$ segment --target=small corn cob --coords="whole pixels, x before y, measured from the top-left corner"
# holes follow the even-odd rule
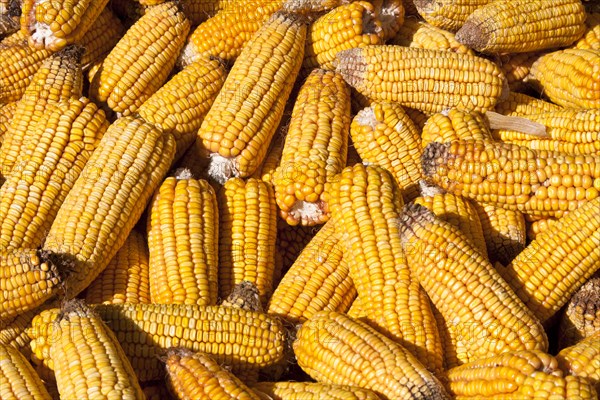
[[[229,371],[218,364],[215,360],[204,353],[200,352],[195,353],[186,349],[171,348],[167,352],[166,359],[167,383],[170,389],[179,400],[227,400],[232,399],[260,400],[260,397]]]
[[[175,143],[171,134],[164,133],[152,125],[132,117],[122,117],[113,123],[108,129],[60,208],[42,247],[49,256],[63,267],[68,266],[70,272],[65,283],[66,297],[70,298],[76,296],[84,289],[103,271],[122,245],[142,213],[146,204],[166,173],[174,155]]]
[[[586,19],[586,30],[583,36],[578,40],[574,43],[573,47],[581,49],[585,49],[600,50],[600,11],[595,13],[588,13]]]
[[[474,55],[474,51],[457,41],[453,33],[418,20],[415,18],[407,18],[395,37],[388,41],[388,44],[435,50],[444,50],[458,53]]]
[[[435,184],[450,192],[481,202],[489,203],[509,209],[521,211],[525,214],[543,217],[559,217],[569,210],[575,209],[587,201],[598,198],[600,189],[600,156],[573,156],[562,153],[530,150],[525,147],[511,144],[486,141],[461,140],[448,143],[429,143],[424,150],[422,164],[425,175]]]
[[[265,399],[278,400],[378,400],[381,398],[372,391],[355,386],[327,384],[326,383],[298,382],[259,382],[250,388],[260,394],[266,396]]]
[[[150,303],[149,262],[149,252],[144,235],[134,228],[125,242],[104,270],[91,284],[85,291],[85,300],[89,304],[146,303]]]
[[[219,238],[218,242],[219,250],[218,256],[219,262],[218,274],[219,290],[219,296],[223,298],[227,297],[235,285],[243,281],[249,281],[255,284],[259,290],[261,302],[263,306],[272,293],[273,286],[274,255],[277,230],[277,212],[274,192],[272,186],[264,181],[254,178],[250,178],[246,181],[239,178],[233,178],[226,182],[217,195],[219,207]]]
[[[38,373],[48,375],[53,377],[54,363],[50,355],[50,349],[52,342],[52,336],[56,321],[61,311],[56,304],[51,308],[47,308],[35,315],[31,322],[31,326],[26,331],[30,341],[31,354],[30,358]]]
[[[85,50],[81,62],[83,70],[89,69],[92,65],[105,57],[117,43],[125,31],[125,29],[122,23],[115,14],[112,13],[108,8],[104,8],[100,14],[80,41],[78,41]]]
[[[514,116],[528,116],[534,114],[539,114],[553,112],[562,110],[563,108],[555,104],[520,93],[511,91],[506,100],[497,104],[494,111],[503,115]]]
[[[345,167],[346,161],[350,123],[350,92],[342,77],[333,71],[315,69],[310,74],[302,86],[296,99],[280,162],[272,178],[278,207],[282,218],[290,225],[309,225],[322,224],[330,218],[325,211],[326,206],[323,202],[322,197],[326,182],[330,180]]]
[[[0,37],[6,36],[11,34],[19,30],[20,26],[21,3],[20,0],[0,0]]]
[[[166,80],[184,43],[187,34],[190,28],[190,24],[183,13],[174,2],[167,2],[153,7],[132,26],[128,30],[104,60],[100,69],[95,75],[90,88],[90,96],[95,100],[106,103],[113,111],[127,115],[133,113],[149,98],[159,89]]]
[[[433,142],[446,143],[457,140],[479,140],[483,141],[492,140],[492,134],[485,118],[482,114],[475,112],[465,112],[454,108],[444,112],[435,114],[429,117],[423,128],[422,135],[422,147],[425,148],[429,143]]]
[[[536,51],[570,45],[582,36],[586,29],[585,23],[586,17],[585,10],[580,0],[554,0],[550,8],[542,1],[535,1],[531,2],[506,0],[496,0],[475,10],[466,20],[456,35],[456,39],[461,43],[480,52],[487,53],[516,53]]]
[[[525,78],[527,78],[530,72],[532,64],[543,55],[546,53],[544,52],[531,52],[529,53],[519,53],[499,55],[495,57],[496,62],[506,79],[509,87],[511,91],[523,91],[529,88],[528,87],[525,82]]]
[[[51,400],[52,398],[44,386],[42,381],[24,355],[19,352],[16,348],[2,344],[0,344],[0,380],[2,384],[0,387],[0,398],[4,400]]]
[[[1,148],[6,131],[7,131],[13,117],[15,111],[17,107],[18,103],[16,100],[15,102],[11,102],[4,105],[0,104],[0,146]]]
[[[350,132],[354,146],[363,162],[379,165],[391,173],[401,190],[404,200],[408,202],[418,196],[418,182],[422,177],[420,165],[421,151],[421,139],[417,128],[412,120],[400,105],[380,102],[376,101],[356,114],[352,121]]]
[[[150,203],[149,214],[147,226],[150,255],[149,262],[150,290],[152,303],[165,304],[186,304],[213,305],[217,303],[218,244],[219,226],[218,209],[215,191],[206,180],[193,179],[188,170],[181,170],[173,177],[166,178],[157,191]]]
[[[390,339],[362,322],[354,320],[347,316],[336,312],[321,311],[302,325],[297,334],[297,338],[293,345],[295,355],[301,368],[313,378],[323,383],[359,386],[373,391],[384,399],[440,399],[449,399],[448,395],[439,381],[419,362],[417,358],[397,342]]]
[[[547,350],[548,342],[542,326],[533,314],[517,296],[485,257],[473,248],[467,237],[456,227],[438,218],[430,211],[424,207],[412,204],[405,207],[399,222],[403,247],[412,272],[426,291],[435,306],[447,322],[451,321],[453,328],[460,337],[466,348],[465,358],[460,362],[467,362],[507,351],[528,350]]]
[[[540,233],[546,230],[554,224],[558,220],[554,218],[543,218],[538,220],[529,222],[530,221],[526,221],[527,231],[526,233],[528,241],[530,242],[536,238]]]
[[[547,54],[541,57],[533,63],[528,81],[553,102],[564,107],[583,108],[600,108],[600,50],[574,49],[566,49]]]
[[[317,312],[323,310],[346,312],[356,296],[356,290],[351,280],[348,264],[344,258],[344,246],[336,236],[333,221],[325,224],[312,240],[308,243],[290,269],[284,276],[270,299],[267,312],[271,315],[278,315],[296,324],[311,318]]]
[[[304,249],[318,232],[322,226],[314,226],[306,227],[301,225],[291,226],[279,217],[277,224],[276,252],[275,256],[274,287],[277,287],[284,273],[286,273],[296,260]]]
[[[436,27],[453,32],[457,31],[474,11],[494,0],[412,0],[420,15],[430,24]]]
[[[418,49],[393,45],[383,46],[374,45],[342,51],[336,55],[337,63],[336,70],[341,73],[345,80],[359,92],[371,99],[398,103],[427,113],[440,112],[445,109],[455,107],[467,111],[478,111],[483,112],[492,109],[498,100],[502,100],[507,92],[506,82],[499,68],[493,62],[472,55],[455,53],[440,50]]]
[[[558,368],[558,361],[550,355],[539,351],[516,351],[485,358],[448,370],[448,387],[457,400],[479,399],[516,400],[555,399],[559,400],[578,399],[598,399],[591,384],[582,378],[570,376],[564,376]]]
[[[570,299],[562,316],[559,328],[559,348],[563,348],[571,346],[583,339],[592,335],[600,330],[600,273],[597,272],[594,276],[578,289]]]
[[[145,121],[153,124],[164,131],[174,134],[177,145],[175,160],[179,159],[194,141],[198,130],[206,114],[212,105],[225,80],[227,73],[223,65],[216,60],[207,58],[191,64],[178,73],[141,105],[137,112]]]
[[[397,341],[418,357],[421,362],[431,370],[439,373],[442,369],[442,350],[430,304],[415,275],[411,273],[401,246],[397,222],[403,202],[399,188],[389,172],[378,166],[365,166],[361,163],[350,167],[346,167],[332,184],[328,184],[327,193],[331,196],[328,200],[336,235],[344,246],[345,259],[348,263],[351,277],[370,323],[383,333]]]
[[[560,369],[567,374],[580,377],[584,377],[594,385],[597,391],[600,391],[600,368],[597,367],[600,365],[600,332],[596,332],[595,334],[582,340],[573,346],[565,348],[559,352],[556,357],[558,361]]]
[[[541,322],[546,323],[569,299],[600,267],[600,261],[597,250],[600,239],[600,220],[597,216],[600,205],[600,197],[584,203],[558,220],[553,226],[539,235],[505,268],[501,268],[499,272],[519,297],[532,311]]]

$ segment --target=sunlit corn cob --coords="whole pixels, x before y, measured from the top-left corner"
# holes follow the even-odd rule
[[[418,359],[400,344],[379,333],[366,324],[336,312],[321,311],[302,325],[297,334],[297,338],[293,345],[297,360],[302,369],[319,382],[346,385],[353,385],[372,390],[384,399],[448,399],[449,397],[441,384],[421,363]]]
[[[145,121],[153,124],[164,131],[172,133],[177,143],[176,160],[180,157],[195,140],[197,131],[215,99],[224,82],[227,73],[223,65],[216,60],[205,58],[189,65],[171,79],[141,105],[137,112]]]
[[[532,241],[542,232],[546,230],[554,224],[558,220],[554,218],[543,218],[538,220],[529,222],[530,221],[526,221],[527,231],[526,233],[528,241]]]
[[[11,34],[20,29],[20,25],[21,4],[20,0],[0,0],[0,37],[6,36]]]
[[[191,25],[175,2],[167,2],[151,8],[134,25],[130,27],[104,60],[100,69],[95,75],[90,88],[90,96],[95,100],[106,103],[113,111],[127,115],[133,113],[149,98],[159,89],[166,80],[184,43],[187,34]]]
[[[495,57],[495,61],[501,70],[507,81],[511,91],[521,91],[529,89],[525,82],[525,78],[529,75],[532,64],[545,53],[541,52],[518,53],[498,55]]]
[[[266,155],[262,163],[256,171],[250,177],[261,179],[264,181],[272,184],[273,178],[282,156],[283,148],[285,140],[285,135],[277,135],[277,132],[272,140]],[[280,125],[279,132],[287,131]]]
[[[116,44],[122,36],[125,31],[123,24],[116,15],[111,12],[108,8],[104,8],[100,14],[80,41],[78,41],[85,50],[81,61],[83,70],[88,69],[92,64],[104,58]]]
[[[477,9],[493,1],[494,0],[412,0],[420,15],[431,25],[454,32],[459,29],[471,14]]]
[[[563,108],[555,104],[520,93],[511,91],[506,100],[497,104],[495,108],[495,111],[503,115],[516,116],[526,116],[534,114],[539,114],[552,112],[562,110]]]
[[[465,346],[466,351],[465,358],[458,361],[467,362],[508,351],[527,350],[535,349],[545,351],[549,345],[546,335],[540,323],[533,314],[517,296],[485,257],[473,248],[467,237],[455,226],[438,218],[430,211],[423,206],[412,204],[405,207],[399,221],[403,248],[412,272],[446,321],[450,321]]]
[[[367,166],[356,164],[342,171],[327,190],[329,197],[328,201],[337,236],[344,246],[344,257],[348,264],[351,277],[369,322],[381,332],[397,341],[418,357],[421,362],[432,371],[441,372],[443,359],[441,346],[430,304],[415,275],[411,273],[401,245],[397,222],[403,203],[401,192],[390,173],[377,165]]]
[[[457,41],[453,33],[418,20],[415,18],[407,18],[395,37],[388,41],[388,44],[435,50],[444,50],[459,53],[475,55],[472,50]]]
[[[186,304],[213,305],[217,304],[218,290],[217,279],[218,267],[218,244],[219,226],[218,209],[215,191],[207,181],[193,178],[188,170],[177,171],[174,177],[167,177],[150,201],[147,229],[150,254],[149,263],[150,288],[152,303],[165,304]]]
[[[219,294],[221,298],[227,297],[235,285],[243,281],[249,281],[256,284],[259,290],[261,302],[264,306],[273,289],[274,254],[277,230],[277,212],[274,192],[271,185],[261,180],[254,178],[250,178],[246,181],[239,178],[234,178],[227,181],[218,193],[219,215],[218,241],[219,251],[218,255],[219,265],[218,272]]]
[[[345,167],[346,161],[350,123],[350,92],[341,76],[333,71],[315,69],[310,74],[302,86],[296,99],[280,161],[273,177],[276,198],[281,217],[289,224],[313,225],[322,223],[329,219],[322,196],[326,182],[330,180]]]
[[[302,251],[290,269],[285,275],[270,298],[267,312],[272,315],[277,315],[295,323],[299,323],[311,318],[317,312],[323,310],[346,312],[356,296],[356,290],[350,276],[348,264],[344,257],[344,246],[336,235],[333,221],[326,223]]]
[[[420,162],[422,148],[419,132],[412,120],[400,105],[375,101],[367,108],[362,110],[353,118],[350,131],[353,144],[363,162],[379,165],[391,173],[400,189],[405,201],[409,201],[418,196],[418,182],[422,177]]]
[[[422,131],[422,147],[424,148],[431,142],[447,143],[456,140],[492,140],[492,134],[484,115],[476,112],[467,112],[453,108],[446,112],[438,113],[434,114],[427,119]]]
[[[463,337],[453,325],[452,321],[445,319],[438,309],[432,303],[432,308],[439,334],[440,339],[442,343],[444,362],[444,367],[446,370],[462,364],[461,360],[467,359],[468,350],[463,341]]]
[[[584,379],[571,376],[564,376],[558,368],[557,360],[550,355],[539,351],[516,351],[485,358],[448,370],[448,387],[457,400],[478,399],[526,400],[543,399],[560,399],[564,400],[573,399],[598,399],[591,384]]]
[[[559,328],[559,349],[573,345],[582,339],[592,335],[600,330],[600,273],[597,273],[576,291],[567,304],[561,319]]]
[[[490,203],[509,209],[521,211],[525,214],[546,217],[558,217],[590,200],[598,198],[600,189],[600,156],[573,156],[562,153],[530,150],[525,147],[512,144],[486,141],[461,140],[448,143],[429,143],[423,153],[422,166],[425,174],[432,182],[446,190],[480,202]]]
[[[234,375],[206,354],[199,352],[195,353],[186,349],[171,348],[167,351],[166,360],[166,379],[170,389],[178,399],[199,400],[220,400],[237,399],[260,400],[260,397]]]
[[[420,49],[390,45],[386,46],[374,45],[342,51],[336,55],[337,64],[336,70],[341,73],[346,81],[360,93],[374,100],[393,102],[428,113],[438,112],[454,107],[467,111],[478,111],[482,112],[492,109],[495,105],[507,92],[506,82],[499,68],[491,61],[475,56],[438,50]]]
[[[586,19],[586,31],[582,37],[574,43],[573,47],[583,49],[587,49],[600,50],[600,11],[595,13],[588,13]]]
[[[302,62],[307,26],[297,17],[277,12],[259,29],[244,48],[227,77],[224,85],[198,131],[196,142],[192,148],[194,157],[206,157],[206,153],[210,153],[209,175],[221,184],[233,176],[244,178],[254,173],[264,159],[271,140],[275,133]]]
[[[0,398],[4,400],[51,400],[52,398],[44,386],[42,381],[24,355],[19,352],[15,347],[0,344],[0,381],[3,383],[0,387]]]
[[[580,108],[600,108],[600,50],[574,49],[566,49],[550,53],[541,57],[533,63],[528,81],[553,102],[565,107]]]
[[[287,272],[292,265],[306,246],[318,232],[322,226],[313,226],[307,227],[300,225],[291,226],[279,218],[277,224],[276,255],[275,253],[274,287],[277,287],[284,273]]]
[[[6,132],[7,131],[13,117],[15,111],[17,107],[18,103],[16,100],[15,102],[11,102],[4,105],[0,104],[0,148],[2,145],[3,140]]]
[[[74,297],[84,289],[103,271],[122,245],[144,210],[146,204],[166,173],[174,155],[175,143],[171,134],[163,133],[152,125],[132,117],[122,117],[113,123],[108,129],[60,208],[42,247],[56,263],[69,269],[69,274],[64,284],[67,298]]]
[[[85,299],[88,304],[146,303],[150,303],[149,264],[149,252],[145,236],[134,228],[131,232],[123,245],[118,251],[101,274],[92,282],[85,292]]]
[[[600,259],[598,255],[598,243],[600,243],[600,220],[597,216],[600,205],[600,198],[596,198],[581,205],[561,218],[549,229],[541,233],[505,268],[500,268],[499,272],[521,299],[539,320],[545,324],[600,267]]]
[[[0,344],[11,346],[19,350],[24,355],[29,358],[32,353],[30,342],[31,340],[28,334],[28,330],[32,324],[33,318],[44,310],[53,307],[57,307],[59,301],[49,301],[37,308],[20,313],[12,318],[4,319],[0,321]]]
[[[21,248],[35,248],[41,245],[62,203],[97,146],[109,125],[102,110],[85,97],[80,100],[69,100],[59,103],[49,103],[32,131],[26,132],[28,143],[22,144],[17,161],[0,190],[0,247],[7,250]]]
[[[595,386],[597,391],[600,391],[600,368],[597,367],[600,365],[600,331],[582,340],[573,346],[562,349],[556,357],[560,368],[567,374],[586,378]]]
[[[578,155],[600,155],[600,142],[596,141],[589,143],[574,143],[560,140],[537,138],[524,138],[521,140],[517,139],[506,140],[506,142],[525,147],[535,151],[557,151],[565,154]]]
[[[340,385],[313,382],[260,382],[250,387],[256,392],[267,397],[264,399],[279,400],[377,400],[381,398],[373,392],[356,386]]]

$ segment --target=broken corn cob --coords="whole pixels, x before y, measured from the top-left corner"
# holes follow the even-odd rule
[[[397,34],[387,44],[435,50],[444,50],[458,53],[474,55],[473,50],[462,44],[457,41],[454,34],[450,32],[414,18],[407,18]]]
[[[481,113],[473,112],[467,112],[454,108],[444,112],[434,114],[427,119],[422,131],[422,147],[424,148],[431,142],[447,143],[456,140],[492,140],[492,134],[484,117]]]
[[[588,13],[586,19],[586,30],[583,36],[578,40],[574,43],[573,47],[583,49],[587,49],[600,50],[600,11],[595,13]]]
[[[42,381],[24,355],[19,352],[16,348],[2,344],[0,344],[0,376],[0,380],[2,384],[0,387],[0,397],[4,400],[51,400],[52,398],[44,386]]]
[[[600,273],[597,272],[593,277],[580,287],[570,299],[566,306],[560,322],[559,331],[559,348],[569,347],[575,344],[581,340],[592,335],[596,332],[600,331]]]
[[[531,67],[534,62],[547,52],[541,51],[537,52],[532,52],[508,54],[496,55],[495,61],[501,70],[507,81],[511,91],[523,91],[529,89],[529,87],[525,81],[531,71]]]

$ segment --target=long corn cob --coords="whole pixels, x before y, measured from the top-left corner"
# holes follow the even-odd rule
[[[523,91],[529,89],[525,81],[531,71],[531,67],[534,62],[547,52],[542,51],[540,52],[535,52],[519,53],[498,55],[495,57],[495,61],[498,65],[506,79],[509,87],[511,91]]]
[[[20,0],[0,0],[0,37],[6,36],[11,34],[19,30],[20,26],[21,3]]]
[[[123,24],[116,15],[111,12],[108,8],[104,8],[100,14],[80,41],[78,41],[85,50],[81,62],[83,70],[88,70],[92,65],[105,57],[117,43],[125,31]]]
[[[149,252],[145,237],[137,229],[132,230],[124,244],[118,251],[101,274],[92,282],[85,292],[85,299],[88,304],[146,303],[151,303],[149,276]]]
[[[267,397],[264,399],[281,400],[377,400],[381,398],[374,393],[375,392],[355,386],[327,384],[323,383],[299,382],[260,382],[250,387],[256,392]]]
[[[412,0],[420,15],[431,25],[454,32],[458,30],[472,13],[477,9],[493,1],[494,0]]]
[[[576,291],[567,304],[561,319],[559,328],[559,348],[569,347],[583,339],[592,335],[600,330],[600,273],[597,273]]]
[[[588,13],[586,19],[586,30],[583,36],[578,40],[574,43],[573,47],[577,48],[584,49],[600,50],[600,11],[595,13]]]
[[[7,131],[13,117],[15,111],[17,107],[18,103],[17,101],[11,102],[4,105],[0,104],[0,148],[3,142],[6,131]]]
[[[397,34],[387,44],[435,50],[444,50],[458,53],[474,55],[474,51],[457,41],[454,34],[450,32],[414,18],[407,18]]]
[[[561,110],[562,107],[546,101],[520,93],[511,91],[506,100],[497,104],[494,111],[504,115],[515,116],[526,116],[534,114],[539,114],[552,112]]]
[[[150,289],[152,302],[162,304],[186,304],[213,305],[217,304],[218,244],[218,209],[215,191],[207,181],[193,179],[188,170],[178,171],[175,177],[169,177],[163,182],[151,201],[147,228],[150,253],[149,263]]]
[[[0,382],[3,382],[0,386],[0,398],[4,400],[51,400],[52,398],[44,386],[42,381],[28,361],[16,348],[2,344],[0,344]]]
[[[446,321],[451,321],[455,330],[459,333],[466,348],[465,359],[458,361],[467,362],[507,351],[528,350],[535,349],[545,351],[549,344],[542,326],[533,314],[517,296],[485,257],[473,248],[467,237],[454,226],[436,217],[431,211],[419,205],[409,205],[404,208],[399,224],[403,245],[411,270]]]
[[[423,149],[431,142],[447,143],[456,140],[492,140],[492,134],[483,115],[476,112],[465,112],[454,108],[444,112],[435,114],[429,117],[422,130],[422,143]]]
[[[585,378],[591,382],[595,387],[597,391],[600,391],[600,368],[597,367],[600,363],[600,332],[596,332],[595,334],[582,340],[573,346],[565,348],[558,353],[557,358],[560,368],[567,374]]]
[[[345,167],[346,161],[350,123],[350,92],[342,77],[336,72],[314,69],[302,86],[296,99],[280,161],[273,177],[276,199],[283,219],[289,224],[316,225],[324,222],[330,217],[325,211],[322,196],[326,182],[330,180]]]
[[[359,386],[376,392],[383,399],[448,399],[449,397],[441,384],[411,353],[398,343],[377,332],[366,324],[336,312],[321,311],[302,325],[297,334],[297,338],[293,345],[295,354],[299,364],[312,378],[324,383]]]
[[[398,103],[427,113],[440,112],[445,109],[454,107],[469,111],[488,111],[508,93],[506,83],[499,68],[490,61],[473,55],[454,53],[440,50],[418,49],[392,45],[384,46],[373,45],[342,51],[336,55],[337,64],[336,70],[342,74],[345,80],[359,92],[371,99]]]

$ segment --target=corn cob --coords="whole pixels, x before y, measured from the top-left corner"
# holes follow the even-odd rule
[[[359,297],[356,297],[349,308],[346,313],[349,317],[356,319],[363,319],[366,317],[366,313]]]
[[[21,7],[20,0],[0,0],[0,37],[6,36],[11,34],[19,30],[20,26],[20,21]]]
[[[256,33],[242,52],[230,72],[212,107],[206,116],[198,132],[192,155],[199,158],[210,152],[209,175],[222,184],[230,177],[248,177],[257,170],[265,156],[272,138],[282,117],[285,105],[291,91],[302,61],[307,26],[297,18],[283,13],[275,13]]]
[[[62,203],[108,127],[104,112],[86,98],[82,98],[55,105],[51,103],[46,106],[45,111],[36,125],[34,130],[27,133],[29,143],[22,145],[18,161],[0,189],[0,247],[8,250],[20,248],[35,248],[41,245]]]
[[[560,368],[566,374],[585,378],[595,386],[596,391],[600,391],[600,368],[597,367],[600,363],[600,332],[596,332],[595,334],[582,340],[573,346],[565,348],[559,352],[556,357]]]
[[[577,155],[591,155],[596,156],[600,155],[600,142],[582,143],[573,143],[560,140],[537,138],[523,138],[525,139],[506,140],[505,142],[521,146],[536,151],[556,151],[564,154]]]
[[[146,303],[150,303],[149,264],[149,252],[144,235],[134,228],[129,235],[126,241],[109,263],[102,273],[96,278],[86,290],[85,299],[88,304]]]
[[[449,389],[456,396],[456,400],[479,399],[515,400],[552,399],[562,400],[575,399],[597,399],[592,386],[584,379],[571,376],[564,376],[558,368],[557,360],[553,357],[540,351],[517,351],[489,357],[453,368],[448,371]]]
[[[554,224],[558,220],[554,218],[545,218],[530,222],[526,222],[527,230],[526,235],[529,242],[533,240],[542,232],[546,230]]]
[[[403,247],[411,270],[446,321],[451,321],[454,329],[461,337],[466,349],[465,359],[460,362],[467,362],[507,351],[528,350],[535,349],[545,351],[548,346],[548,341],[540,323],[500,276],[487,259],[474,249],[467,238],[458,228],[436,217],[431,211],[419,205],[408,205],[404,209],[399,223]]]
[[[40,378],[29,363],[24,355],[20,353],[17,349],[6,345],[0,344],[0,360],[3,360],[0,364],[0,380],[2,384],[0,387],[0,397],[4,400],[51,400],[52,398],[44,386]]]
[[[520,93],[516,92],[510,92],[506,100],[497,104],[494,111],[503,115],[514,116],[528,116],[534,114],[540,114],[553,112],[562,110],[563,108],[555,104]]]
[[[482,114],[475,112],[466,112],[456,109],[451,109],[446,112],[438,113],[434,114],[428,118],[423,128],[422,135],[422,145],[424,149],[431,142],[447,143],[457,140],[479,140],[483,141],[492,140],[492,134],[485,118]]]
[[[30,327],[25,330],[30,340],[31,355],[30,358],[38,373],[48,375],[54,378],[54,363],[50,355],[50,347],[52,343],[52,335],[56,320],[61,311],[56,304],[50,308],[46,308],[33,317]]]
[[[315,69],[310,74],[300,90],[295,103],[280,162],[273,176],[273,181],[277,203],[282,218],[290,225],[312,225],[324,223],[330,218],[325,211],[326,206],[323,202],[322,197],[325,184],[345,167],[350,123],[350,92],[342,77],[333,71]]]
[[[444,361],[444,367],[446,370],[462,364],[461,360],[467,359],[468,350],[463,342],[463,338],[454,326],[452,321],[445,319],[438,309],[432,303],[432,309],[442,344]]]
[[[234,7],[238,6],[239,7],[242,2],[235,0],[182,0],[181,2],[182,8],[186,16],[191,22],[192,26],[196,26],[214,16],[221,11],[227,9],[233,12]],[[247,3],[247,0],[243,1]]]
[[[583,108],[600,108],[600,51],[583,49],[566,49],[547,54],[541,57],[533,63],[528,81],[553,102],[564,107]]]
[[[525,78],[527,78],[530,72],[532,64],[543,55],[546,53],[542,51],[542,52],[519,53],[499,55],[495,56],[495,61],[501,70],[507,81],[511,91],[523,91],[529,88],[528,87],[525,82]]]
[[[436,27],[453,32],[457,31],[475,10],[493,1],[494,0],[412,0],[419,14],[430,24]]]
[[[583,339],[592,335],[600,330],[600,273],[597,273],[576,291],[567,304],[561,319],[559,328],[559,348],[563,348],[571,346]]]
[[[280,281],[284,273],[288,271],[304,249],[323,226],[316,226],[306,227],[301,225],[291,226],[279,218],[277,224],[276,252],[275,257],[275,267],[273,280],[275,289]]]
[[[259,179],[272,184],[275,171],[280,162],[283,150],[285,139],[285,134],[280,136],[276,134],[272,140],[266,155],[261,165],[250,177]],[[287,124],[285,130],[281,124],[280,124],[279,132],[287,130]]]
[[[327,384],[323,383],[299,382],[260,382],[250,387],[256,392],[267,397],[264,399],[279,400],[377,400],[381,398],[374,393],[375,392],[355,386]]]
[[[344,0],[287,0],[282,6],[282,10],[289,13],[304,15],[310,18],[311,17],[327,12],[347,2]]]
[[[336,236],[333,221],[326,224],[306,246],[285,276],[277,287],[269,301],[269,306],[267,312],[271,315],[278,315],[296,324],[311,318],[317,312],[323,310],[346,312],[356,296],[356,290],[352,282],[347,261],[343,258],[344,246]]]
[[[600,50],[600,11],[595,13],[588,13],[586,19],[586,30],[584,34],[580,39],[575,42],[573,46],[574,48],[585,49]]]
[[[215,191],[209,183],[203,180],[193,179],[188,170],[178,171],[175,177],[167,177],[151,200],[147,228],[150,253],[149,264],[150,288],[152,303],[165,304],[186,304],[213,305],[217,304],[218,234],[218,211]]]
[[[506,82],[499,68],[490,61],[479,57],[438,50],[418,49],[392,45],[386,46],[373,45],[342,51],[336,55],[337,63],[336,70],[341,73],[345,80],[359,92],[371,99],[398,103],[427,113],[440,112],[445,109],[455,107],[467,111],[478,111],[482,112],[492,109],[498,100],[502,100],[507,92]]]
[[[354,146],[363,161],[381,166],[392,174],[401,191],[405,201],[409,201],[418,196],[418,182],[422,177],[420,167],[420,159],[422,151],[418,129],[400,105],[380,102],[373,102],[369,107],[362,110],[356,115],[352,121],[350,132]]]
[[[50,301],[52,302],[47,302],[35,309],[28,310],[8,319],[0,320],[0,345],[12,346],[20,351],[24,355],[29,358],[32,353],[30,345],[30,339],[28,334],[28,330],[32,324],[33,318],[47,308],[57,307],[58,301]]]
[[[378,166],[366,166],[358,164],[343,170],[326,191],[330,196],[328,202],[332,215],[336,234],[344,245],[345,258],[349,266],[350,274],[370,323],[383,333],[397,341],[418,357],[420,361],[432,371],[441,372],[442,366],[442,350],[429,301],[416,278],[410,271],[400,241],[397,222],[403,202],[399,187],[394,181],[390,173]]]
[[[277,212],[273,188],[268,183],[252,177],[246,181],[238,178],[228,180],[217,195],[219,207],[219,252],[218,256],[219,262],[218,280],[219,284],[219,296],[223,298],[229,295],[234,286],[242,281],[249,281],[256,284],[259,290],[261,302],[264,306],[273,289],[273,277],[275,245],[277,230]]]
[[[18,103],[16,100],[15,102],[11,102],[4,105],[0,104],[0,148],[2,145],[3,140],[6,132],[10,124],[15,111],[17,107]]]
[[[246,310],[263,312],[263,308],[260,302],[258,287],[252,282],[248,281],[242,281],[235,285],[231,291],[228,297],[221,302],[221,306],[234,307]]]
[[[106,102],[109,108],[116,112],[126,115],[133,113],[149,98],[159,89],[166,80],[184,43],[185,38],[190,28],[190,23],[174,2],[166,2],[152,8],[131,27],[119,41],[104,60],[99,72],[95,75],[90,88],[90,94],[92,98],[100,102]]]
[[[340,313],[321,311],[305,322],[299,330],[293,346],[300,367],[319,382],[346,385],[354,385],[373,391],[384,399],[448,399],[449,397],[440,382],[407,350],[397,342],[390,339],[362,322],[354,320]]]
[[[256,394],[234,375],[222,367],[213,359],[206,354],[201,352],[195,353],[185,349],[178,349],[174,348],[167,351],[166,362],[167,382],[170,389],[180,400],[219,400],[236,399],[261,400]]]
[[[152,193],[165,175],[174,155],[175,145],[172,135],[163,133],[152,125],[131,117],[121,117],[110,126],[94,152],[60,208],[43,245],[43,249],[51,255],[48,256],[64,267],[68,265],[70,272],[65,284],[67,299],[76,296],[100,274],[123,244],[142,212]]]
[[[407,18],[397,34],[387,43],[389,44],[434,50],[444,50],[458,53],[474,55],[474,51],[457,41],[454,34],[450,32],[414,18]]]
[[[425,175],[434,183],[446,190],[480,202],[490,203],[508,209],[521,211],[525,214],[546,217],[559,217],[567,211],[575,209],[587,201],[597,198],[600,190],[600,158],[596,156],[572,156],[562,153],[530,150],[525,147],[506,143],[461,140],[448,143],[431,143],[424,149],[422,165]]]
[[[125,29],[122,23],[115,14],[112,13],[108,8],[104,8],[100,14],[80,41],[78,41],[85,50],[81,62],[83,70],[88,70],[92,65],[105,57],[117,43],[125,31]]]

